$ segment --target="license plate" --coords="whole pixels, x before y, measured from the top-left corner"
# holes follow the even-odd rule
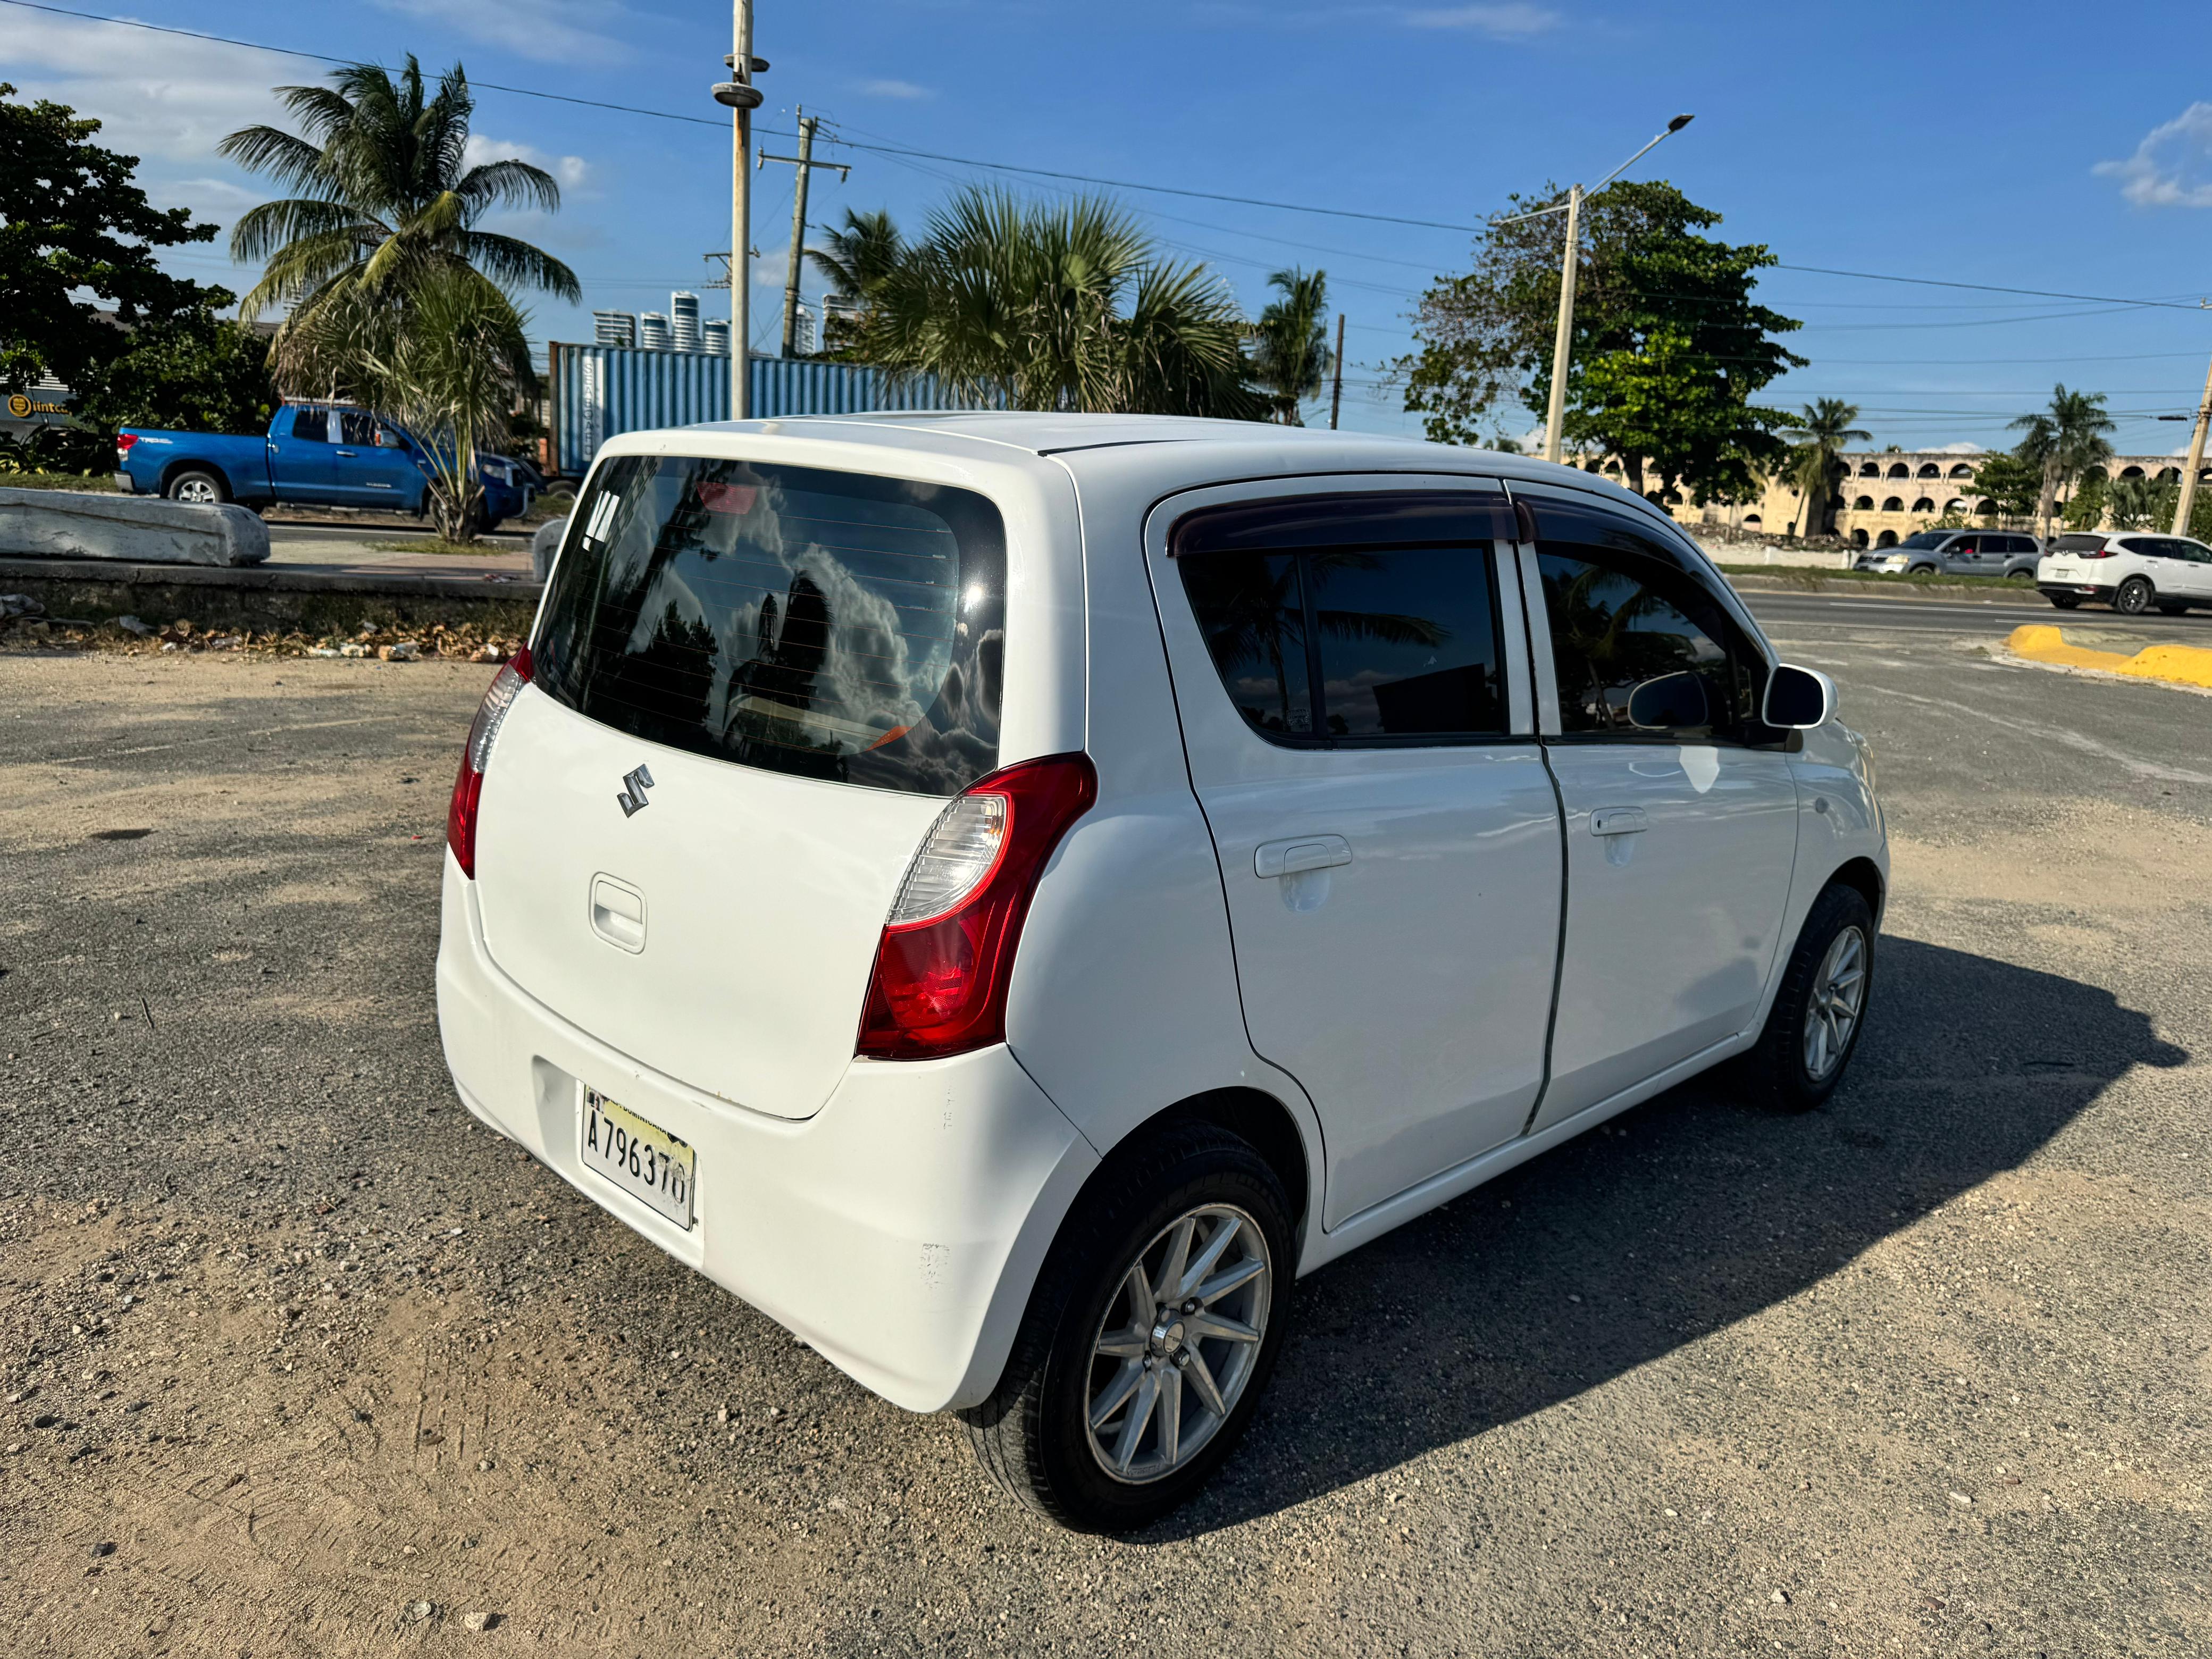
[[[687,1231],[693,1222],[696,1152],[684,1141],[588,1087],[584,1091],[580,1114],[580,1156],[585,1164]]]

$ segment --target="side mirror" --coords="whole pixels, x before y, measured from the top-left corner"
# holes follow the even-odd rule
[[[1763,703],[1762,720],[1770,726],[1786,729],[1812,729],[1827,722],[1837,711],[1837,691],[1833,681],[1826,673],[1784,664],[1777,666],[1768,679]]]
[[[1710,723],[1710,709],[1704,681],[1693,672],[1680,672],[1647,680],[1632,688],[1626,708],[1631,725],[1639,728],[1661,730],[1705,726]]]

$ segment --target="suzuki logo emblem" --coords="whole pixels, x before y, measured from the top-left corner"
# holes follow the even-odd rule
[[[623,781],[626,787],[615,797],[627,819],[648,805],[647,791],[653,786],[653,781],[646,767],[641,765],[624,775]]]

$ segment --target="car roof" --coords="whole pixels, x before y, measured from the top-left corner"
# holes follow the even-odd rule
[[[1140,415],[980,410],[973,411],[889,411],[703,423],[679,429],[685,437],[760,434],[982,459],[1014,453],[1057,460],[1080,473],[1085,452],[1175,445],[1187,452],[1188,480],[1193,484],[1240,477],[1365,470],[1468,474],[1580,488],[1639,510],[1680,535],[1682,528],[1658,507],[1604,476],[1530,457],[1404,438],[1235,420]],[[647,434],[634,433],[608,441],[609,451]],[[665,430],[651,435],[663,441],[674,434]]]

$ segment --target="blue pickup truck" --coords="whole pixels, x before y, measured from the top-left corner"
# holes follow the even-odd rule
[[[125,428],[118,434],[116,486],[123,491],[203,503],[234,502],[256,509],[280,502],[374,507],[419,516],[424,512],[432,468],[424,446],[413,434],[355,407],[301,403],[279,407],[265,436],[241,436]],[[527,508],[533,481],[524,469],[507,458],[479,453],[478,468],[485,495],[482,529],[487,530]]]

